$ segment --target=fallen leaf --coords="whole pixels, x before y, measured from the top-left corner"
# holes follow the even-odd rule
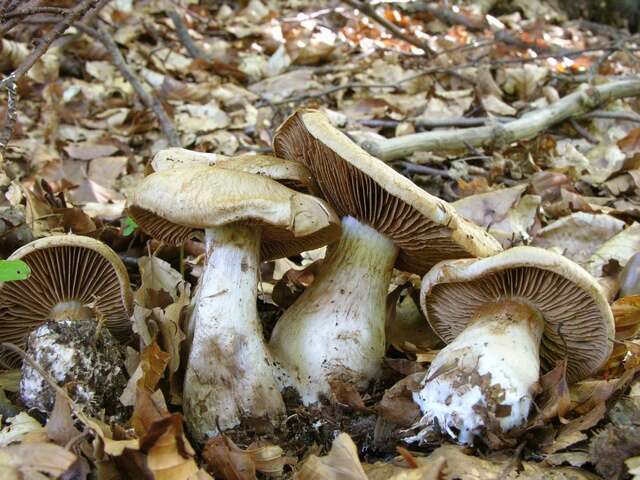
[[[356,446],[347,433],[340,433],[333,442],[331,449],[327,456],[321,457],[314,455],[308,457],[293,477],[297,480],[367,480],[367,476],[364,471],[359,459]]]
[[[26,443],[22,444],[11,445],[0,448],[0,467],[8,468],[10,472],[12,471],[24,476],[18,476],[14,478],[32,478],[31,475],[37,472],[50,475],[55,478],[59,478],[69,471],[77,460],[77,456],[62,447],[51,443]],[[4,471],[3,476],[7,474]]]
[[[531,245],[547,249],[554,249],[563,255],[580,264],[584,264],[599,247],[625,228],[625,223],[611,216],[602,214],[592,214],[581,212],[576,212],[568,216],[560,218],[538,231]]]

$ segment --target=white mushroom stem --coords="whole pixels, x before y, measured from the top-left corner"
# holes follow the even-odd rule
[[[512,301],[505,301],[486,306],[477,312],[473,320],[460,335],[437,355],[423,381],[423,389],[413,394],[414,401],[419,405],[424,415],[417,426],[426,427],[411,440],[421,440],[428,432],[438,428],[462,443],[468,444],[485,428],[498,432],[505,432],[526,422],[537,386],[540,366],[539,349],[545,321],[536,310],[523,303]]]
[[[199,284],[198,298],[191,321],[193,325],[193,336],[184,384],[183,405],[187,424],[196,440],[201,441],[219,433],[218,428],[225,430],[236,426],[245,418],[267,417],[273,419],[284,413],[284,404],[273,374],[273,364],[265,345],[260,321],[256,310],[260,236],[259,230],[244,226],[231,225],[206,230],[206,265]]]
[[[282,370],[281,385],[296,387],[306,405],[317,402],[321,395],[328,395],[331,389],[329,383],[331,379],[347,382],[362,389],[379,374],[385,350],[385,305],[388,287],[398,250],[391,240],[351,217],[345,217],[342,221],[342,236],[338,244],[325,259],[319,275],[294,304],[282,316],[274,329],[270,343],[271,351]]]

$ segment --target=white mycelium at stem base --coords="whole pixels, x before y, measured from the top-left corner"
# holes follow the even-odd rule
[[[203,275],[200,280],[198,296],[191,322],[195,322],[183,393],[185,417],[189,428],[196,439],[201,441],[218,433],[218,428],[225,430],[238,425],[243,418],[267,417],[274,418],[284,413],[284,404],[273,375],[273,365],[265,344],[256,307],[260,244],[259,230],[239,225],[230,225],[206,230],[206,242],[207,260]]]
[[[385,306],[388,287],[398,250],[391,240],[351,217],[344,217],[342,221],[342,235],[338,244],[329,253],[322,266],[320,274],[295,303],[285,313],[278,322],[272,336],[270,346],[275,359],[282,369],[281,385],[296,387],[304,403],[309,404],[330,393],[329,379],[343,380],[362,388],[379,373],[385,350]]]
[[[539,376],[539,346],[544,327],[544,321],[538,312],[525,304],[514,301],[506,301],[488,305],[476,313],[472,321],[459,336],[436,356],[423,382],[423,389],[413,394],[414,401],[419,405],[424,415],[418,425],[426,427],[411,440],[420,440],[428,431],[436,426],[462,443],[472,443],[474,437],[484,429],[499,426],[499,430],[505,432],[526,422]]]

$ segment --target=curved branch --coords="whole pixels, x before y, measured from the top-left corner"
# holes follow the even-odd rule
[[[620,98],[640,95],[640,80],[626,80],[595,86],[569,94],[548,107],[532,111],[520,118],[510,122],[471,128],[433,131],[418,133],[380,141],[366,140],[361,146],[375,156],[386,161],[405,157],[417,151],[442,151],[468,148],[470,146],[494,146],[499,148],[519,140],[533,137],[547,128],[569,118],[582,115],[605,103]]]

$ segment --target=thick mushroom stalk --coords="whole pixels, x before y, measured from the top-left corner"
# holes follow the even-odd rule
[[[412,439],[419,440],[435,426],[464,444],[472,443],[474,437],[486,427],[499,426],[499,430],[505,432],[526,422],[536,389],[540,369],[539,350],[544,327],[544,319],[537,310],[523,303],[508,300],[493,304],[488,304],[477,312],[472,320],[460,335],[436,356],[423,382],[423,388],[413,394],[414,401],[419,405],[424,415],[417,425],[426,427]]]
[[[386,295],[398,249],[393,242],[380,233],[351,217],[343,217],[342,222],[342,235],[338,244],[333,248],[325,259],[320,274],[313,283],[279,320],[272,334],[270,347],[282,371],[281,381],[283,386],[293,386],[298,390],[305,404],[316,402],[320,395],[328,395],[331,389],[329,382],[334,379],[355,383],[357,387],[362,388],[379,373],[385,349],[385,336],[384,332]]]
[[[225,430],[238,425],[243,418],[260,417],[276,418],[284,413],[284,404],[273,375],[273,364],[263,338],[261,324],[256,310],[258,273],[260,252],[260,229],[234,224],[234,225],[205,229],[207,258],[192,318],[193,337],[184,385],[184,407],[186,420],[191,432],[201,441],[219,433],[218,428]]]

